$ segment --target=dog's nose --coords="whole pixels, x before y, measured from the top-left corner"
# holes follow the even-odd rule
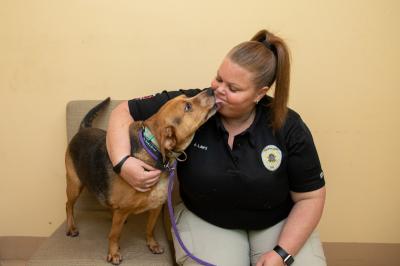
[[[210,96],[214,96],[214,90],[210,88],[208,88],[207,91],[207,95]]]

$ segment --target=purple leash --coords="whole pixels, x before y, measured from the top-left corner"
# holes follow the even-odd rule
[[[168,162],[168,164],[164,166],[169,172],[169,178],[168,176],[169,181],[168,186],[168,199],[167,201],[170,219],[171,225],[177,240],[180,245],[184,251],[187,255],[189,257],[198,263],[205,266],[216,266],[216,265],[209,263],[198,258],[190,252],[184,244],[181,238],[178,230],[176,225],[173,207],[172,206],[172,193],[174,181],[174,171],[176,167],[177,163],[176,160],[171,167]],[[144,142],[143,137],[142,130],[139,130],[139,139],[141,143],[144,148],[154,160],[158,160],[157,156],[149,149],[147,147]]]
[[[167,200],[168,206],[169,214],[172,227],[177,240],[182,248],[189,257],[198,263],[202,265],[209,266],[217,266],[215,265],[207,262],[200,259],[195,256],[187,249],[182,240],[179,234],[179,232],[176,225],[173,207],[172,206],[172,192],[174,180],[174,169],[176,165],[176,160],[173,166],[173,167],[170,171],[168,189],[168,202]]]

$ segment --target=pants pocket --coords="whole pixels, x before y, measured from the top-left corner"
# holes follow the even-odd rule
[[[301,265],[316,266],[326,266],[326,261],[323,250],[321,241],[320,240],[319,235],[317,231],[314,231],[310,236],[309,238],[300,251],[295,257],[295,261],[294,265],[303,266]]]
[[[180,203],[174,207],[174,216],[176,225],[178,225],[180,223],[181,219],[182,216],[185,211],[186,210],[184,204],[182,203]]]
[[[326,259],[325,257],[323,248],[320,239],[319,235],[317,231],[314,231],[311,236],[310,238],[312,238],[311,245],[312,251],[315,257],[319,258],[320,259],[326,263]]]

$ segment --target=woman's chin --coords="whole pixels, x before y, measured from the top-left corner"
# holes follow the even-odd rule
[[[222,105],[220,105],[217,110],[217,113],[222,116],[223,116],[223,117],[227,115],[227,111],[226,107],[225,107]]]

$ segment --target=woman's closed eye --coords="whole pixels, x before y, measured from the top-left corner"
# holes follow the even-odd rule
[[[230,91],[234,93],[238,91],[238,89],[236,87],[230,86],[228,87]]]
[[[234,93],[240,90],[234,85],[227,83],[227,86],[229,90],[230,91]],[[218,74],[215,78],[215,81],[219,83],[223,83],[224,82],[220,76]]]

